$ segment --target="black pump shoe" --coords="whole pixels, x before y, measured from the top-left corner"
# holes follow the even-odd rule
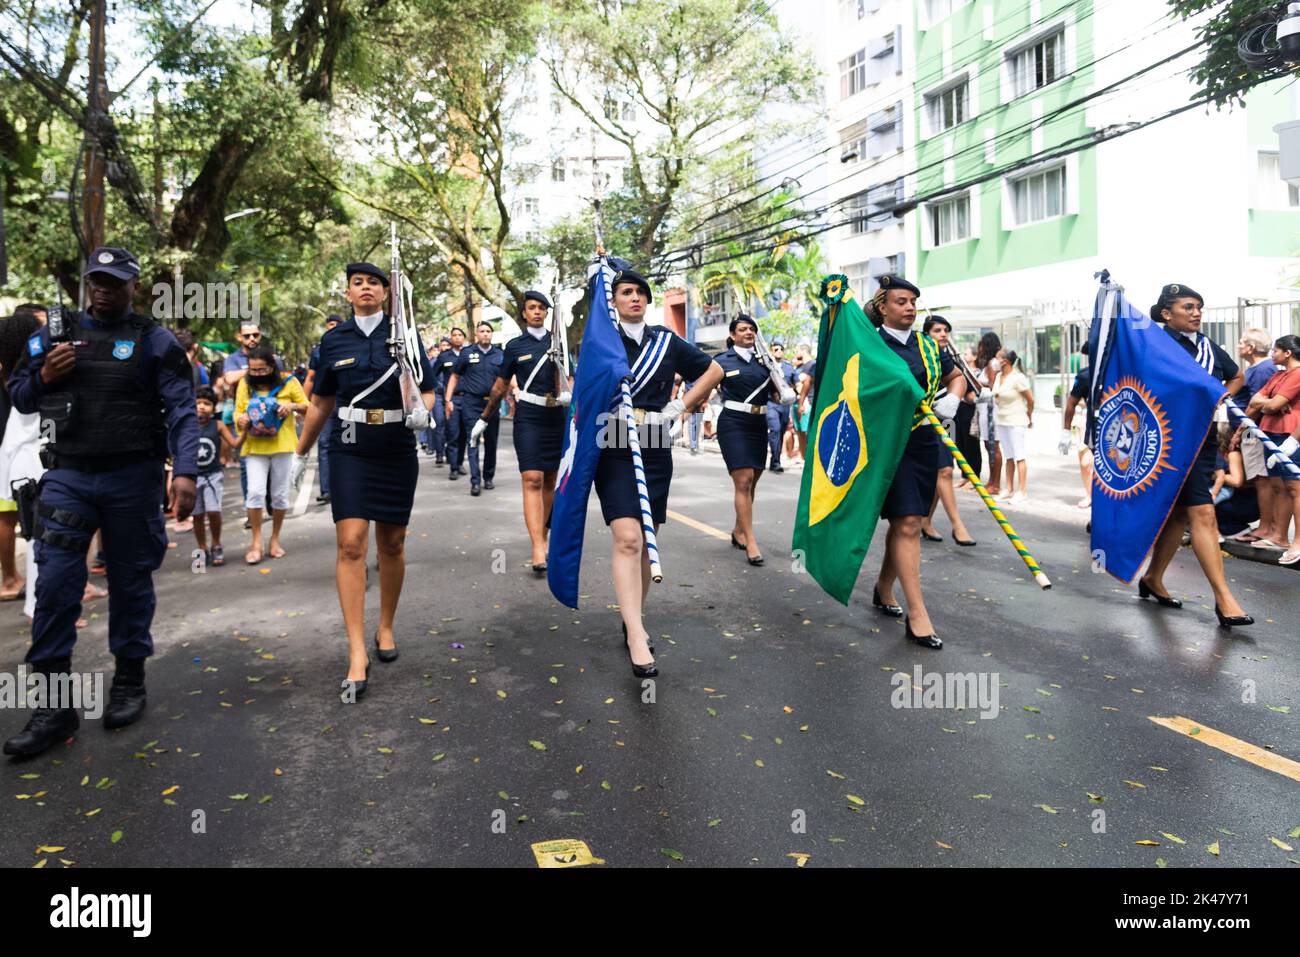
[[[639,665],[634,662],[631,663],[634,674],[637,678],[650,678],[658,676],[659,673],[656,665],[653,661],[648,665]],[[625,623],[623,629],[625,648],[630,650],[630,640],[627,634]],[[654,648],[646,642],[652,655],[654,654]]]
[[[1143,579],[1139,579],[1139,595],[1140,599],[1154,598],[1160,606],[1174,608],[1182,608],[1182,601],[1168,596],[1162,596],[1157,594],[1147,585]]]
[[[943,542],[942,536],[938,535],[933,535],[922,529],[921,534],[925,540],[935,542]]]
[[[547,562],[543,562],[539,563],[532,563],[531,568],[535,575],[542,577],[546,575],[548,568]]]
[[[730,535],[730,539],[732,546],[738,549],[745,550],[746,546],[738,541],[735,536],[734,532]]]
[[[395,661],[399,658],[399,653],[396,647],[392,649],[384,649],[379,646],[377,633],[374,640],[377,656],[382,663],[390,663]]]
[[[629,644],[629,639],[625,623],[621,626],[624,639],[625,649]],[[655,654],[655,649],[652,638],[647,638],[647,644],[648,648],[652,655]]]
[[[965,547],[972,547],[977,545],[976,540],[968,540],[958,539],[954,532],[953,539],[957,545]]]
[[[1229,617],[1224,615],[1216,602],[1215,611],[1220,627],[1226,628],[1245,626],[1254,624],[1254,620],[1252,616],[1248,615],[1235,616]]]
[[[746,556],[749,564],[756,567],[764,565],[764,559],[761,554],[756,556]]]
[[[371,662],[368,658],[365,673],[367,678],[357,681],[345,678],[341,683],[341,688],[343,692],[340,697],[346,703],[354,703],[360,700],[367,690],[368,682],[368,676]],[[352,693],[351,702],[349,702],[349,689]]]
[[[873,586],[873,591],[872,602],[874,607],[891,618],[900,618],[904,616],[904,611],[902,607],[897,605],[883,603],[878,590],[878,586]]]
[[[905,634],[907,639],[920,645],[929,648],[937,650],[942,648],[942,641],[934,634],[922,636],[914,633],[911,628],[910,623],[910,618],[905,618]]]

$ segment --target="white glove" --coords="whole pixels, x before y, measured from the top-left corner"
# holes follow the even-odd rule
[[[290,474],[289,478],[291,487],[295,492],[300,488],[308,461],[308,457],[304,455],[295,454],[291,464]]]
[[[429,421],[429,416],[428,411],[421,403],[411,410],[406,416],[404,421],[405,427],[413,431],[420,431],[428,427]]]
[[[572,393],[568,391],[563,391],[556,397],[556,401],[559,406],[567,407],[571,404],[572,398]]]
[[[780,396],[780,403],[786,405],[792,405],[797,399],[797,394],[793,389],[786,388],[781,391]]]
[[[937,401],[933,406],[933,410],[940,419],[947,421],[955,418],[960,400],[954,395],[950,393]]]
[[[673,399],[666,404],[661,410],[661,414],[665,420],[672,422],[678,420],[685,411],[685,403],[680,399]]]
[[[1069,453],[1072,443],[1072,435],[1070,430],[1062,430],[1058,446],[1058,450],[1060,454],[1065,455]]]
[[[489,423],[485,420],[479,417],[472,428],[470,436],[470,444],[477,447],[481,438],[486,431]]]
[[[1282,456],[1275,454],[1270,455],[1266,462],[1266,468],[1272,468],[1278,465],[1283,461],[1283,456],[1287,459],[1291,459],[1300,447],[1300,441],[1293,436],[1289,437],[1279,446]]]

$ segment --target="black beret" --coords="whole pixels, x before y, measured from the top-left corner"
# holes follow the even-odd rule
[[[624,268],[617,272],[611,284],[611,291],[621,284],[630,283],[637,285],[644,293],[648,302],[652,302],[652,294],[649,284],[645,278],[630,268]]]
[[[389,276],[377,266],[367,262],[349,263],[346,268],[346,274],[349,281],[354,274],[360,274],[369,275],[381,280],[386,288],[389,284]]]
[[[746,323],[750,325],[757,331],[758,325],[752,316],[743,313],[738,315],[730,322],[728,332],[734,334],[739,324]]]
[[[543,305],[548,310],[552,308],[552,304],[544,294],[535,290],[528,290],[523,295],[523,300],[525,303],[530,300],[536,301]]]
[[[343,321],[341,316],[337,314],[328,314],[325,320],[327,324],[331,322],[336,323],[340,323]]]
[[[451,339],[445,335],[439,338],[439,343],[445,342],[451,345]]]
[[[1162,288],[1160,296],[1160,302],[1166,305],[1180,298],[1195,298],[1204,304],[1204,298],[1197,292],[1188,286],[1176,283],[1171,283]]]
[[[917,296],[921,295],[920,289],[903,278],[892,274],[887,274],[879,277],[879,287],[887,291],[897,289],[901,289],[912,293]]]

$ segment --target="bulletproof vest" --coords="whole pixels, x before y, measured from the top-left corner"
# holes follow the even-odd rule
[[[146,385],[142,377],[143,343],[154,321],[132,314],[127,321],[110,326],[79,323],[73,331],[76,338],[76,364],[71,375],[41,399],[41,416],[54,422],[53,446],[55,454],[80,458],[156,452],[165,448],[165,425],[159,393]]]

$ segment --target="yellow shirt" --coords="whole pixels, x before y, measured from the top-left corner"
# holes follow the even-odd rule
[[[1004,376],[999,376],[993,388],[994,397],[996,402],[996,424],[1001,425],[1023,427],[1029,425],[1028,402],[1023,393],[1031,391],[1032,386],[1026,375],[1017,369]]]
[[[282,420],[280,428],[275,435],[264,435],[248,434],[240,449],[241,456],[256,455],[270,455],[295,451],[297,446],[297,434],[293,425],[294,417],[290,414]],[[304,404],[308,401],[302,387],[295,378],[288,378],[276,397],[277,401],[296,404]],[[250,387],[246,375],[239,380],[237,387],[235,417],[236,421],[246,413],[250,398]],[[266,396],[272,389],[257,389],[256,394]]]

